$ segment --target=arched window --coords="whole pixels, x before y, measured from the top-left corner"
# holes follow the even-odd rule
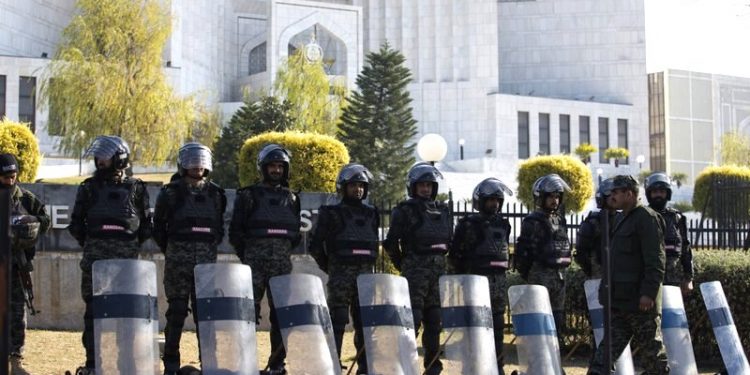
[[[249,75],[260,73],[266,71],[266,41],[251,49],[249,56]]]

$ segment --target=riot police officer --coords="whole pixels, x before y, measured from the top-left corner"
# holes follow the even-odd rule
[[[168,307],[166,314],[165,339],[163,358],[165,374],[177,374],[180,368],[180,356],[179,345],[189,302],[197,330],[197,308],[194,271],[195,265],[203,263],[215,263],[217,258],[217,247],[224,238],[223,216],[226,208],[226,199],[224,190],[207,178],[212,170],[212,154],[209,148],[199,143],[191,142],[180,147],[178,154],[178,176],[162,188],[157,198],[154,214],[154,240],[165,255],[164,286]]]
[[[364,343],[357,288],[357,276],[372,273],[378,253],[378,240],[379,216],[376,208],[365,203],[372,174],[363,165],[354,163],[345,165],[340,171],[336,180],[336,190],[341,196],[341,202],[335,205],[320,206],[318,219],[309,248],[309,252],[321,269],[329,275],[327,287],[328,291],[328,302],[337,350],[340,356],[345,328],[351,312],[355,327],[354,344],[358,352],[357,363],[357,374],[367,374],[367,362],[364,350]]]
[[[20,170],[16,158],[11,154],[0,154],[0,186],[11,190],[11,248],[13,263],[13,272],[11,276],[11,296],[10,355],[11,359],[21,359],[25,342],[25,331],[26,327],[25,314],[25,292],[22,277],[28,277],[33,268],[31,263],[36,251],[36,244],[39,236],[47,231],[50,225],[50,218],[45,211],[43,203],[31,192],[20,187],[17,183],[17,177]]]
[[[95,365],[92,295],[92,265],[96,260],[113,259],[136,259],[141,244],[151,236],[151,221],[149,215],[149,196],[144,182],[137,178],[126,176],[125,171],[129,166],[130,148],[124,140],[117,136],[98,136],[85,153],[85,157],[93,156],[96,168],[93,176],[83,181],[79,187],[68,230],[83,248],[83,257],[80,264],[82,270],[81,293],[86,306],[84,317],[84,328],[82,340],[86,353],[86,365],[76,371],[80,374],[94,374]]]
[[[506,195],[512,196],[512,192],[506,185],[496,178],[486,178],[475,187],[472,197],[472,206],[478,213],[470,214],[458,222],[448,258],[455,273],[466,273],[482,275],[488,278],[489,284],[495,344],[498,368],[502,375],[504,362],[503,349],[503,343],[505,322],[504,315],[506,304],[507,286],[506,277],[509,261],[508,245],[511,228],[509,221],[501,215],[502,206]]]
[[[608,215],[609,228],[613,227],[616,211],[610,207],[607,201],[610,197],[612,186],[612,179],[609,178],[602,181],[599,185],[595,194],[595,200],[598,210],[592,211],[587,216],[580,225],[577,235],[575,260],[589,279],[598,279],[602,277],[602,255],[601,251],[602,233],[601,219],[604,214]]]
[[[564,193],[571,190],[567,183],[557,174],[548,174],[537,179],[532,187],[532,191],[536,210],[527,215],[522,222],[521,234],[518,240],[515,258],[517,268],[522,278],[530,284],[537,284],[547,287],[554,319],[558,334],[558,339],[562,347],[562,338],[565,327],[564,311],[565,295],[565,271],[571,262],[571,251],[570,242],[567,234],[564,213],[559,210],[563,203]]]
[[[393,209],[390,228],[384,243],[385,250],[396,267],[408,281],[415,328],[423,324],[422,343],[424,350],[424,364],[428,375],[439,374],[442,370],[442,364],[439,358],[439,338],[441,330],[441,320],[439,286],[439,277],[446,273],[446,257],[452,237],[453,225],[449,207],[441,202],[435,200],[438,188],[438,180],[443,178],[441,173],[433,166],[427,163],[417,163],[409,169],[407,189],[409,198]]]
[[[645,181],[645,189],[646,197],[649,203],[649,207],[661,215],[665,223],[664,239],[665,243],[666,261],[664,283],[666,285],[680,286],[683,294],[687,295],[693,288],[692,280],[693,276],[692,250],[690,244],[685,216],[678,210],[667,206],[667,202],[671,200],[672,193],[671,182],[667,175],[659,172],[650,175]]]
[[[270,334],[271,352],[267,367],[272,374],[285,374],[284,363],[286,355],[269,285],[270,277],[287,274],[292,272],[291,251],[300,243],[300,208],[299,197],[288,188],[290,169],[290,152],[278,144],[269,144],[262,148],[257,159],[257,168],[262,177],[262,182],[238,190],[229,231],[229,239],[237,254],[243,263],[250,265],[252,272],[255,303],[256,319],[260,319],[260,303],[267,289],[270,312],[271,330]]]
[[[623,210],[612,231],[611,252],[611,263],[617,265],[617,271],[611,274],[611,340],[612,358],[619,358],[627,344],[632,340],[639,349],[635,357],[646,370],[645,374],[665,374],[669,373],[665,349],[661,337],[661,300],[660,291],[664,273],[665,256],[663,245],[664,222],[660,215],[651,209],[640,205],[638,201],[638,182],[631,176],[621,175],[613,178],[612,192],[609,201],[613,209]],[[603,367],[604,345],[597,347],[593,363],[589,370],[588,375],[602,375],[611,372]],[[604,300],[605,288],[599,288],[599,301]]]

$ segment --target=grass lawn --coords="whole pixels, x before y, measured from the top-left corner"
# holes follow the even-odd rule
[[[150,182],[159,183],[167,183],[170,179],[174,172],[167,173],[161,173],[139,174],[133,176],[139,178],[148,183]],[[84,176],[75,176],[60,178],[41,179],[39,182],[43,183],[56,184],[62,184],[77,185],[87,178],[91,175],[86,175]]]

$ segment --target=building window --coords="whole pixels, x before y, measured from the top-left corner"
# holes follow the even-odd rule
[[[600,117],[598,118],[599,150],[599,155],[600,163],[604,164],[608,163],[608,159],[604,157],[605,150],[609,148],[609,123],[608,118]]]
[[[618,147],[628,149],[628,119],[618,119]],[[624,164],[628,164],[630,158],[626,158],[621,162]]]
[[[585,144],[583,143],[591,144],[590,135],[590,120],[588,116],[579,116],[579,144]]]
[[[570,149],[570,115],[565,114],[561,114],[559,117],[560,139],[560,152],[562,153],[569,154],[571,150]]]
[[[19,83],[19,107],[18,114],[19,122],[24,122],[29,123],[30,129],[35,134],[35,99],[36,77],[27,77],[21,76]]]
[[[664,94],[664,80],[663,73],[653,73],[648,75],[649,87],[649,153],[650,169],[654,171],[666,171],[666,148],[665,125]]]
[[[266,42],[264,42],[259,45],[255,47],[250,51],[249,58],[249,75],[260,73],[266,71]]]
[[[539,154],[544,155],[550,155],[550,115],[546,113],[539,113]]]
[[[525,159],[530,156],[529,143],[529,112],[518,112],[518,155],[519,159]]]
[[[6,76],[4,75],[0,75],[0,119],[2,119],[6,114]]]

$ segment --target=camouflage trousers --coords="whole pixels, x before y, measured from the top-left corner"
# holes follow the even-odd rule
[[[93,296],[92,281],[92,266],[94,262],[98,260],[117,259],[138,259],[139,244],[136,240],[128,241],[113,239],[88,238],[83,249],[83,256],[80,262],[80,267],[82,271],[81,288],[81,294],[85,303],[84,324],[84,328],[82,336],[82,342],[86,352],[86,362],[85,367],[90,368],[95,368],[94,333],[92,296]]]
[[[10,340],[10,352],[14,353],[22,354],[25,341],[26,318],[25,313],[25,297],[22,285],[21,280],[17,273],[13,272],[11,276],[11,311]]]
[[[494,274],[486,275],[489,283],[491,308],[492,312],[494,335],[495,345],[498,367],[501,371],[504,364],[503,345],[505,325],[505,312],[507,304],[507,283],[505,273]]]
[[[655,309],[645,312],[625,311],[612,309],[612,359],[619,358],[626,346],[633,340],[631,347],[639,348],[635,353],[635,360],[646,370],[646,374],[668,374],[668,364],[665,349],[662,342],[661,329],[661,316]],[[600,345],[597,349],[589,373],[602,375],[610,373],[604,369],[604,346]]]
[[[666,257],[665,266],[664,285],[680,286],[682,279],[682,271],[680,268],[680,257],[668,256]]]
[[[563,269],[546,267],[534,262],[529,273],[528,280],[529,284],[542,285],[547,289],[549,296],[551,308],[555,323],[556,329],[558,333],[558,340],[562,349],[563,345],[563,339],[565,332],[565,282],[564,278],[565,270]]]
[[[358,296],[357,277],[362,274],[372,274],[374,266],[373,262],[364,261],[350,264],[342,264],[332,257],[329,261],[328,271],[329,277],[327,285],[327,302],[330,312],[337,349],[340,356],[345,328],[349,321],[350,313],[353,321],[354,331],[353,341],[357,352],[361,353],[357,359],[357,374],[367,374],[367,359],[364,350],[364,341]]]

